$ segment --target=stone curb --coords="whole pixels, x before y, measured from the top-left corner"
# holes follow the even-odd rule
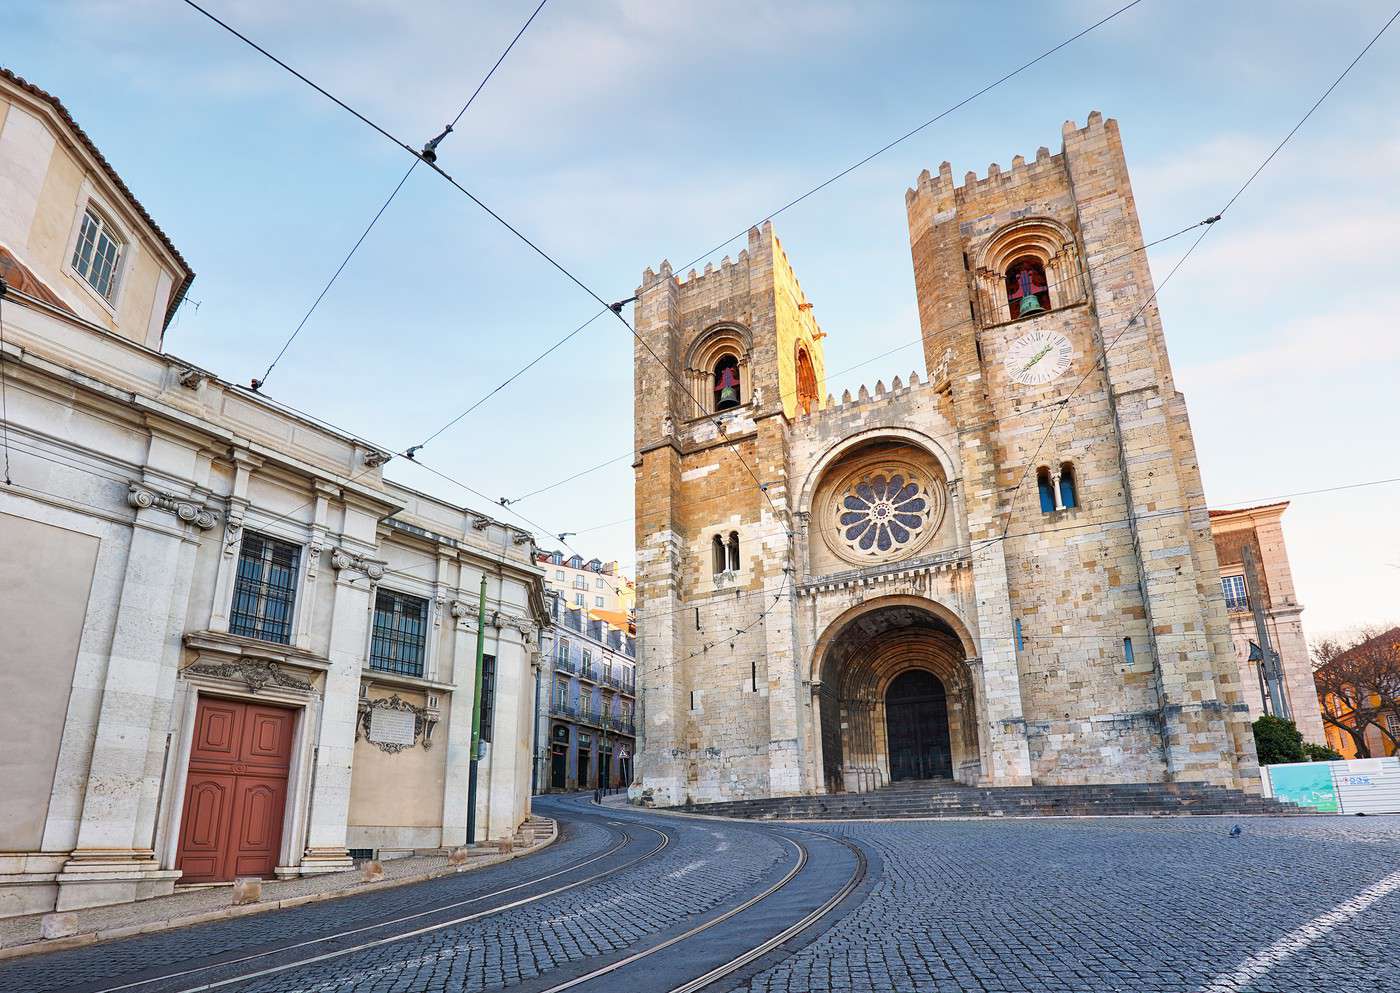
[[[965,815],[938,817],[919,816],[862,818],[842,817],[812,818],[748,818],[716,813],[714,814],[668,808],[635,806],[628,803],[624,809],[639,810],[681,818],[692,818],[754,824],[781,824],[795,826],[811,824],[928,823],[975,821],[989,821],[1010,822],[1048,820],[1187,820],[1285,817],[1291,820],[1303,816],[1336,817],[1332,814],[1214,813],[1203,814],[1165,813],[1103,815],[1086,814],[1046,814],[997,816],[983,815]]]
[[[356,882],[342,889],[240,906],[233,906],[142,924],[97,930],[54,939],[42,940],[0,948],[0,961],[32,955],[73,949],[114,940],[251,915],[286,909],[400,887],[501,864],[542,850],[555,842],[559,835],[558,822],[550,817],[551,827],[549,836],[541,842],[506,855],[498,855],[477,865],[445,866],[415,875],[369,883]]]

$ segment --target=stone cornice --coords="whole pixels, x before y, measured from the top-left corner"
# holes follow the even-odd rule
[[[812,579],[797,585],[796,593],[799,597],[814,595],[818,593],[907,580],[916,576],[953,572],[971,567],[971,559],[967,549],[960,548],[939,553],[935,556],[896,562],[876,567],[845,571]]]

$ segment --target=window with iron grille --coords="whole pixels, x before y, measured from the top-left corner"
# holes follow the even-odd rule
[[[428,610],[428,600],[384,589],[377,590],[370,654],[370,669],[420,677],[424,674]]]
[[[245,529],[242,541],[229,624],[230,634],[285,644],[290,644],[300,552],[299,546]]]
[[[1244,611],[1250,609],[1244,576],[1240,575],[1221,576],[1222,589],[1226,600],[1227,609],[1231,611]]]
[[[1400,715],[1393,713],[1388,713],[1385,718],[1387,730],[1393,738],[1400,740]]]
[[[495,657],[491,655],[483,655],[482,672],[480,722],[480,740],[488,742],[492,741],[492,729],[494,721]]]
[[[123,244],[113,228],[108,224],[91,208],[85,211],[71,264],[73,269],[109,303],[115,294],[116,284]]]

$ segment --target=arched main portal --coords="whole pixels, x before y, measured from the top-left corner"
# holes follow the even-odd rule
[[[897,780],[953,777],[961,781],[976,782],[980,771],[978,738],[973,683],[967,664],[967,636],[941,615],[945,608],[920,598],[896,597],[887,604],[870,604],[836,625],[819,643],[817,665],[823,775],[828,792],[864,792]]]

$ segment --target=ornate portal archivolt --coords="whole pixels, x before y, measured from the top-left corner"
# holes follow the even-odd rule
[[[942,684],[946,696],[948,744],[955,778],[975,782],[980,765],[974,680],[961,637],[932,612],[907,603],[870,610],[848,621],[826,644],[822,657],[815,662],[818,679],[814,681],[820,715],[822,770],[828,791],[868,791],[892,781],[886,694],[893,680],[915,668],[933,674]]]

